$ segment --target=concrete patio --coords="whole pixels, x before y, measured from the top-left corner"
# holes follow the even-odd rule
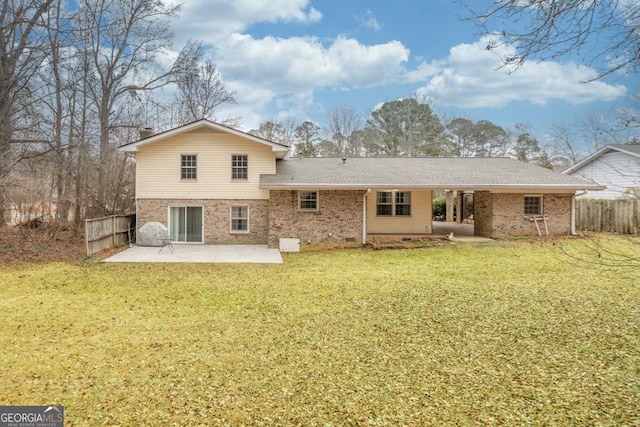
[[[161,247],[141,246],[135,246],[103,260],[103,262],[126,263],[247,263],[282,264],[283,260],[279,250],[270,248],[266,245],[194,245],[173,243],[172,250],[170,246]],[[453,233],[453,238],[448,240],[456,242],[481,243],[493,242],[495,240],[473,235],[473,225],[442,222],[433,221],[433,235],[445,237]]]
[[[173,244],[173,252],[169,246],[161,247],[149,247],[135,246],[108,258],[103,262],[128,263],[247,263],[282,264],[283,260],[278,249],[271,249],[264,245],[187,245]]]
[[[449,241],[463,243],[490,243],[496,241],[493,239],[474,235],[474,225],[451,222],[433,221],[432,225],[433,229],[433,235],[447,237]]]

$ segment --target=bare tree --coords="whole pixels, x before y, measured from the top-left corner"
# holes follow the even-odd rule
[[[225,103],[235,103],[235,92],[228,89],[222,80],[221,75],[215,64],[209,60],[199,64],[199,57],[193,57],[191,62],[177,77],[177,84],[179,92],[175,99],[178,106],[180,125],[203,119],[215,120],[218,106]]]
[[[471,19],[487,34],[499,34],[501,39],[493,38],[486,49],[495,50],[502,43],[509,43],[517,46],[518,50],[501,58],[506,65],[520,66],[527,60],[541,60],[557,58],[569,53],[582,55],[584,61],[601,70],[595,79],[599,79],[618,71],[625,70],[636,71],[640,63],[640,3],[636,1],[620,0],[494,0],[487,10],[475,10],[470,5]]]
[[[352,156],[356,157],[361,156],[363,147],[358,144],[361,140],[360,138],[355,138],[355,132],[363,129],[363,123],[361,118],[351,106],[345,106],[340,108],[336,108],[330,111],[328,115],[329,122],[325,132],[329,135],[326,139],[334,144],[335,148],[333,151],[339,156]]]
[[[253,129],[249,131],[250,134],[258,136],[264,139],[284,145],[291,146],[295,139],[295,134],[298,127],[295,118],[289,117],[280,121],[274,119],[268,120],[261,123],[258,129]]]
[[[0,220],[0,226],[4,226],[9,209],[6,191],[10,172],[17,160],[12,154],[12,145],[16,140],[16,127],[19,114],[30,96],[29,85],[38,68],[47,55],[47,41],[44,35],[45,24],[44,15],[55,0],[3,0],[0,7]]]
[[[73,198],[72,193],[73,182],[72,178],[75,168],[71,163],[76,148],[72,145],[68,126],[73,113],[71,107],[74,90],[78,83],[72,78],[71,68],[74,61],[71,40],[72,34],[67,24],[70,19],[70,15],[66,9],[64,2],[56,1],[51,7],[46,16],[48,29],[47,33],[49,57],[45,65],[40,68],[38,86],[38,109],[43,118],[43,133],[48,135],[49,142],[44,151],[51,150],[50,161],[53,167],[51,173],[52,199],[56,200],[56,207],[55,214],[57,219],[67,221]]]
[[[556,168],[564,169],[578,162],[582,156],[581,150],[579,151],[576,139],[577,137],[568,124],[556,122],[552,124],[552,125],[546,136],[551,142],[551,146],[552,150],[551,155],[551,161]]]
[[[92,101],[96,106],[100,128],[97,190],[95,195],[94,208],[98,213],[109,213],[114,209],[107,204],[106,193],[111,180],[109,174],[109,164],[117,154],[114,145],[109,142],[112,130],[126,124],[120,123],[120,103],[125,102],[128,96],[133,100],[137,92],[154,90],[175,81],[176,77],[184,72],[184,68],[193,62],[193,57],[199,55],[199,43],[189,43],[182,51],[173,67],[167,70],[162,68],[158,56],[164,49],[170,46],[172,36],[169,30],[169,21],[177,12],[177,6],[167,6],[159,0],[124,0],[116,2],[108,0],[82,0],[76,19],[79,49],[87,59],[89,84],[87,88]]]

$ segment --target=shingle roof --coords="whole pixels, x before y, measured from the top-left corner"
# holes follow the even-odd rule
[[[530,164],[507,158],[403,158],[349,158],[345,160],[337,158],[290,158],[278,161],[275,175],[261,175],[260,187],[267,189],[318,188],[354,189],[381,188],[419,188],[442,189],[533,189],[596,190],[604,187],[582,179],[566,175]]]

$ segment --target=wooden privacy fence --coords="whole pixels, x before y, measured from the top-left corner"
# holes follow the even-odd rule
[[[135,228],[135,214],[122,214],[99,218],[85,220],[85,236],[87,251],[87,257],[103,250],[112,248],[126,244],[132,241]]]
[[[623,199],[617,200],[579,199],[576,202],[576,230],[583,230],[613,232],[621,234],[628,234],[637,235],[640,231],[640,200]]]

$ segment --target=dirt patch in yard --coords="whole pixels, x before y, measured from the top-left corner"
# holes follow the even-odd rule
[[[17,265],[44,262],[74,262],[86,258],[86,250],[84,236],[80,233],[75,231],[70,227],[58,223],[42,223],[26,224],[0,228],[0,266]]]

